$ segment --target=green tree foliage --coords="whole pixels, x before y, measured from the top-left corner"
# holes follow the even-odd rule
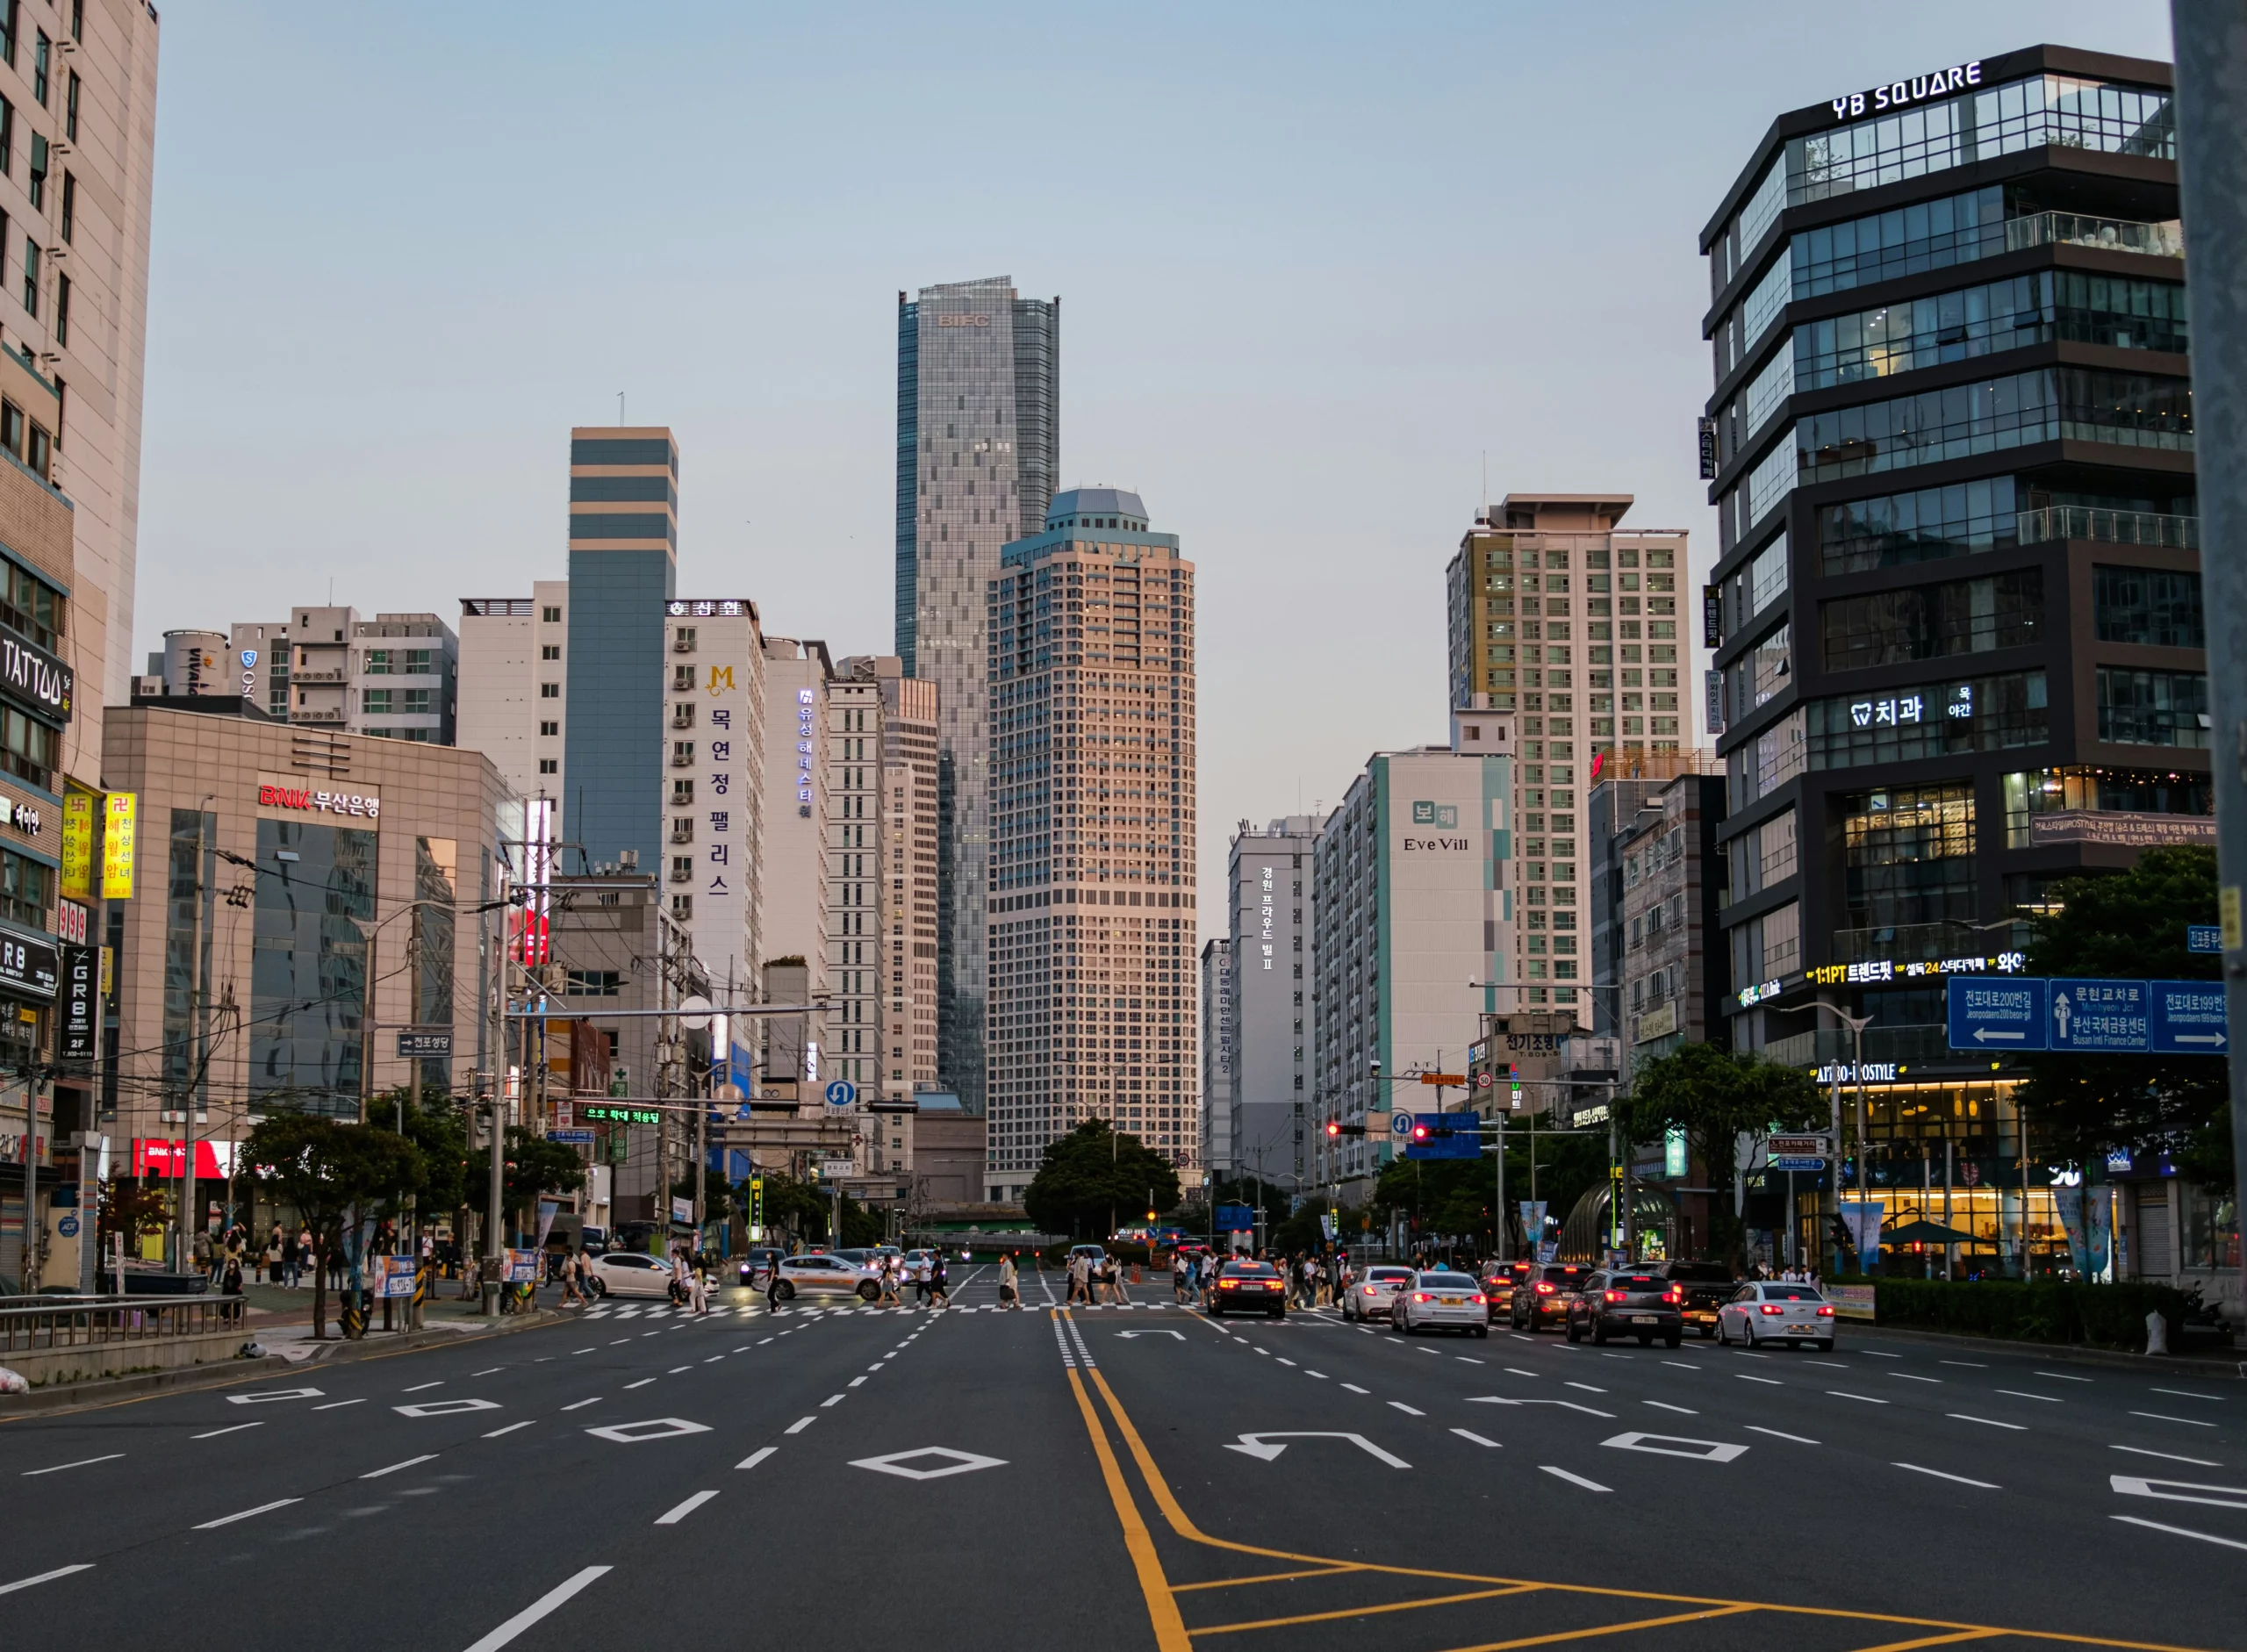
[[[543,1136],[516,1125],[507,1129],[503,1190],[506,1208],[514,1214],[519,1228],[529,1226],[539,1196],[549,1193],[574,1192],[583,1189],[586,1180],[585,1166],[574,1147],[545,1140]]]
[[[2233,1177],[2228,1106],[2228,1059],[2205,1056],[2051,1054],[2023,1056],[2029,1077],[2014,1094],[2030,1120],[2031,1151],[2087,1161],[2114,1148],[2169,1152],[2186,1174],[2208,1185],[2229,1186]],[[2128,871],[2065,880],[2053,892],[2054,909],[2035,918],[2028,960],[2031,975],[2135,979],[2219,979],[2220,959],[2186,951],[2186,925],[2217,923],[2217,861],[2213,849],[2191,846],[2150,850]]]
[[[706,1219],[714,1222],[725,1221],[737,1212],[747,1213],[747,1195],[745,1188],[738,1192],[720,1171],[705,1167],[703,1182],[703,1194]],[[692,1200],[695,1190],[692,1174],[675,1179],[671,1189],[671,1197]]]
[[[427,1086],[417,1100],[406,1086],[371,1098],[368,1112],[370,1127],[395,1134],[403,1102],[405,1136],[422,1154],[422,1180],[411,1190],[423,1216],[457,1212],[464,1206],[479,1203],[482,1162],[472,1154],[460,1104],[441,1089]]]
[[[1075,1236],[1087,1230],[1105,1236],[1112,1221],[1125,1225],[1141,1221],[1149,1209],[1162,1210],[1176,1205],[1181,1189],[1176,1171],[1166,1159],[1146,1148],[1136,1135],[1112,1132],[1104,1120],[1090,1119],[1048,1147],[1042,1167],[1025,1193],[1025,1210],[1043,1231]]]
[[[1803,1128],[1824,1120],[1827,1110],[1813,1079],[1806,1073],[1772,1063],[1752,1052],[1731,1052],[1704,1044],[1689,1044],[1639,1068],[1629,1092],[1617,1103],[1628,1141],[1655,1142],[1673,1129],[1683,1131],[1691,1153],[1714,1186],[1729,1182],[1740,1133]],[[1728,1197],[1712,1199],[1709,1254],[1741,1264],[1741,1232]]]
[[[315,1257],[313,1327],[314,1338],[325,1338],[327,1261],[342,1255],[345,1222],[355,1211],[363,1218],[396,1213],[406,1195],[425,1181],[426,1168],[420,1149],[394,1132],[306,1114],[279,1112],[269,1115],[252,1127],[246,1148],[253,1175],[274,1202],[291,1208],[313,1239]]]

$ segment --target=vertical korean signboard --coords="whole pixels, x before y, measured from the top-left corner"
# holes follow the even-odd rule
[[[104,800],[101,897],[106,900],[131,900],[133,894],[137,815],[137,794],[116,792]]]
[[[92,861],[95,826],[96,798],[92,794],[72,788],[65,798],[62,820],[60,893],[65,898],[83,901],[92,900]]]

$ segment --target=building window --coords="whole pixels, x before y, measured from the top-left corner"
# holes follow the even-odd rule
[[[389,715],[392,709],[392,691],[387,688],[362,690],[362,715]]]
[[[400,712],[408,715],[428,715],[434,711],[433,698],[434,691],[426,688],[408,688],[401,691]]]
[[[4,97],[0,97],[0,174],[12,174],[13,140],[15,121],[12,104]]]
[[[54,325],[55,342],[65,347],[68,344],[72,284],[68,276],[58,274],[57,282],[57,298]]]
[[[20,6],[20,0],[0,0],[0,58],[11,68],[16,67]]]
[[[9,851],[0,850],[0,916],[34,930],[47,929],[50,870],[43,864]]]
[[[1795,234],[1789,244],[1792,297],[1798,298],[1847,290],[1895,276],[1949,267],[2007,251],[2004,190],[1996,185],[1964,194],[1928,201]]]
[[[540,736],[547,737],[558,736],[560,731],[558,720],[541,721],[539,728]]]
[[[684,923],[693,922],[693,895],[675,893],[671,898],[671,915],[675,920]]]
[[[542,774],[558,774],[558,758],[541,758],[538,762],[538,772]]]
[[[427,649],[403,650],[398,668],[403,675],[428,675],[434,671],[434,650]]]
[[[35,132],[32,136],[30,147],[30,164],[28,176],[28,192],[31,204],[34,210],[44,210],[46,184],[49,171],[50,154],[49,141],[45,135]]]
[[[542,621],[548,623],[560,623],[563,618],[563,609],[557,606],[546,606],[542,608]]]
[[[78,111],[81,81],[77,74],[72,70],[68,75],[66,98],[65,128],[67,139],[74,142],[78,139]]]
[[[621,973],[614,970],[585,970],[570,969],[565,972],[565,992],[571,996],[619,996],[621,992]]]
[[[1862,929],[1971,920],[1974,910],[1976,829],[1972,786],[1963,783],[1912,788],[1889,788],[1847,798],[1842,822],[1849,927]]]
[[[358,1117],[367,945],[363,927],[375,917],[376,832],[262,819],[257,822],[255,941],[252,967],[248,1097],[252,1110],[286,1106],[334,1117]],[[173,811],[172,920],[168,934],[166,1029],[168,1045],[174,1039],[176,995],[180,1029],[190,1026],[198,837],[192,811]],[[182,1038],[176,1067],[183,1079],[195,1054],[191,1040]]]
[[[1879,593],[1820,604],[1820,610],[1825,669],[1834,672],[2033,644],[2036,641],[2043,614],[2042,571],[2032,568],[2013,573]]]
[[[558,644],[542,645],[541,657],[542,660],[557,661],[561,658],[561,649]]]
[[[37,474],[43,481],[50,478],[52,439],[45,428],[34,421],[28,425],[25,461],[27,467]]]
[[[24,568],[10,564],[0,565],[0,621],[47,650],[54,650],[65,628],[68,600]]]
[[[2096,672],[2096,696],[2100,740],[2109,743],[2205,749],[2211,743],[2207,678],[2203,673],[2134,671],[2101,667]]]
[[[540,684],[540,697],[543,699],[558,699],[561,695],[561,685],[553,681]]]
[[[2206,646],[2200,576],[2195,572],[2095,564],[2093,571],[2096,634],[2100,641],[2151,646],[2202,649]]]
[[[366,651],[363,665],[363,675],[388,675],[392,673],[392,662],[391,650],[370,649]]]
[[[50,72],[53,47],[52,41],[43,30],[35,30],[35,42],[32,82],[35,98],[43,108],[47,104],[50,89]]]
[[[39,313],[39,277],[40,249],[37,243],[27,237],[25,243],[24,262],[23,308],[35,318]]]
[[[2038,829],[2033,816],[2098,813],[2189,816],[2212,823],[2215,808],[2212,781],[2206,776],[2172,772],[2076,767],[2008,773],[2002,777],[2007,848],[2042,847],[2048,842],[2107,842],[2097,822],[2053,821]],[[2132,843],[2134,830],[2131,822],[2114,822],[2119,842]],[[2176,841],[2190,840],[2180,833]]]
[[[2049,736],[2046,675],[2039,671],[1922,685],[1910,688],[1813,700],[1805,708],[1809,766],[1829,769],[2043,743]]]
[[[1821,564],[1827,576],[2006,549],[2018,543],[2019,499],[2014,478],[2000,477],[1968,483],[1870,498],[1823,507],[1819,514]]]

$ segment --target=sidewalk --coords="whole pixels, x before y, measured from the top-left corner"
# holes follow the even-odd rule
[[[330,1290],[327,1305],[327,1339],[318,1341],[312,1336],[312,1290],[309,1285],[296,1289],[263,1283],[246,1283],[243,1291],[246,1305],[245,1340],[255,1340],[276,1354],[298,1363],[316,1357],[321,1349],[340,1345],[341,1293]],[[458,1281],[440,1281],[436,1293],[422,1304],[423,1325],[420,1333],[382,1330],[382,1304],[373,1306],[366,1335],[354,1347],[400,1346],[410,1335],[463,1334],[513,1326],[523,1315],[507,1315],[488,1321],[483,1315],[480,1297],[460,1300]],[[542,1285],[536,1293],[534,1307],[549,1310],[561,1301],[560,1287]],[[398,1304],[394,1316],[402,1325],[407,1304]]]

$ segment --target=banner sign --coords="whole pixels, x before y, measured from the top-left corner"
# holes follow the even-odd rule
[[[510,1284],[536,1284],[539,1275],[539,1255],[535,1250],[508,1249],[504,1252],[503,1270],[504,1282]]]
[[[133,897],[137,810],[137,794],[111,793],[104,802],[102,897],[106,900],[130,900]]]
[[[1884,1203],[1875,1200],[1863,1203],[1845,1202],[1841,1203],[1839,1212],[1858,1255],[1861,1270],[1877,1261]]]
[[[92,870],[95,798],[92,794],[74,788],[68,792],[64,801],[61,844],[61,895],[82,902],[92,899]]]

